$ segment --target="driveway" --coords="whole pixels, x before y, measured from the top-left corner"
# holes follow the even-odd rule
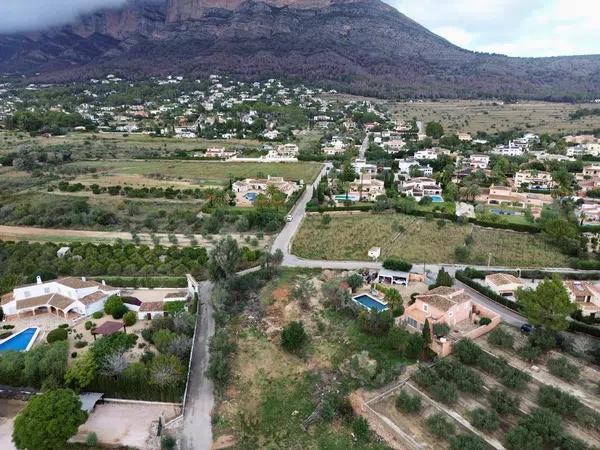
[[[162,417],[163,424],[179,415],[181,408],[175,405],[138,402],[131,403],[108,402],[97,405],[84,424],[80,426],[76,435],[72,438],[72,442],[84,442],[90,432],[96,433],[99,442],[104,444],[138,448],[148,448],[148,442],[155,439],[155,430],[152,425],[157,422],[159,417]]]
[[[214,404],[213,383],[206,375],[209,358],[209,342],[214,333],[215,329],[212,306],[209,301],[213,286],[212,282],[206,281],[199,284],[199,293],[200,311],[196,328],[196,333],[189,376],[189,383],[184,406],[184,418],[181,445],[182,450],[207,450],[211,448],[212,444],[211,413]]]

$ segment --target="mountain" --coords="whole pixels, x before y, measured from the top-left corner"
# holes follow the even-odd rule
[[[81,18],[75,23],[41,32],[0,36],[0,72],[37,74],[33,79],[44,81],[81,80],[113,73],[134,78],[147,76],[172,74],[197,76],[218,73],[250,78],[278,77],[296,79],[352,92],[395,98],[419,96],[469,98],[487,96],[552,99],[600,98],[600,55],[545,58],[518,58],[472,52],[455,46],[379,0],[130,0],[120,9],[103,10]]]

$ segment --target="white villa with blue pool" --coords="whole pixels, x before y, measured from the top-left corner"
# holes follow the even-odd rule
[[[84,277],[67,277],[45,282],[38,275],[36,283],[15,287],[12,292],[1,297],[0,304],[6,316],[36,315],[41,312],[51,313],[64,318],[84,316],[88,316],[103,309],[105,301],[112,295],[120,295],[121,289],[109,286],[103,281],[99,283],[95,281],[88,280]]]
[[[433,202],[443,202],[442,193],[443,195],[443,189],[434,179],[426,177],[416,177],[406,181],[402,182],[399,187],[399,191],[409,196],[413,197],[418,201],[425,197],[430,197]]]
[[[237,181],[232,184],[232,189],[236,196],[236,205],[249,207],[252,206],[259,194],[266,194],[268,186],[272,186],[284,194],[287,200],[299,187],[296,183],[284,180],[283,177],[274,177],[268,176],[267,179],[253,179],[249,178],[244,180]]]

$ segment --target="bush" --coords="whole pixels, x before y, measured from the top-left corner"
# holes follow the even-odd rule
[[[305,344],[308,340],[308,336],[301,321],[293,321],[288,324],[282,331],[281,336],[281,344],[284,349],[289,352],[296,352],[300,350]]]
[[[447,335],[450,331],[450,327],[444,322],[440,323],[437,323],[433,325],[433,333],[437,338],[442,337]]]
[[[47,342],[49,343],[53,343],[59,341],[63,341],[67,340],[68,334],[67,330],[64,328],[56,328],[48,333],[47,338]]]
[[[486,317],[482,317],[479,321],[479,325],[483,326],[488,325],[493,321],[491,319]]]
[[[401,260],[396,258],[386,258],[383,263],[383,267],[388,270],[391,270],[405,272],[409,272],[412,268],[412,264]]]
[[[360,442],[365,442],[369,440],[370,436],[370,431],[368,423],[366,419],[362,417],[356,417],[352,422],[352,431],[356,439]]]
[[[514,337],[508,332],[501,328],[497,327],[491,331],[488,335],[487,340],[489,344],[506,349],[512,349],[514,345]]]
[[[452,422],[448,421],[444,415],[440,413],[429,416],[425,421],[427,428],[432,435],[439,439],[443,438],[447,438],[455,433],[455,426]]]
[[[547,365],[549,372],[553,375],[563,379],[569,382],[573,382],[577,380],[579,376],[580,369],[575,365],[569,362],[566,358],[561,356],[561,357],[552,358],[548,361]]]
[[[480,357],[483,352],[479,346],[478,346],[470,340],[464,339],[456,343],[453,348],[453,353],[459,360],[465,364],[472,365],[478,362]]]
[[[475,427],[487,432],[492,433],[498,429],[500,425],[498,414],[494,411],[487,411],[482,408],[478,408],[470,412],[471,418],[471,422]]]
[[[475,435],[469,434],[462,434],[450,438],[450,450],[487,450],[488,448],[487,444],[482,439]]]
[[[556,347],[557,344],[556,333],[552,330],[541,327],[536,327],[532,333],[529,338],[529,343],[533,346],[539,348],[541,352],[546,352]]]
[[[78,354],[77,352],[72,352],[71,355],[72,358],[76,358]]]
[[[453,383],[440,380],[431,386],[430,386],[428,390],[432,397],[435,400],[448,405],[452,405],[456,402],[458,397],[455,385]]]
[[[122,304],[112,310],[112,317],[117,320],[122,318],[129,310],[124,304]]]
[[[527,344],[518,350],[518,355],[526,361],[531,362],[536,362],[540,358],[542,353],[541,349],[530,344]]]
[[[127,311],[123,316],[123,322],[125,326],[133,326],[137,321],[137,316],[135,312],[133,311]]]
[[[502,389],[496,388],[489,391],[488,398],[489,403],[493,410],[497,412],[499,415],[504,416],[517,413],[519,406],[520,400],[516,397],[514,397],[504,390]]]
[[[98,443],[98,441],[97,436],[95,432],[89,432],[86,438],[85,444],[90,447],[93,447],[97,445]]]
[[[174,450],[176,446],[176,439],[169,435],[163,435],[161,439],[161,450]]]
[[[79,349],[84,347],[87,346],[87,342],[82,340],[75,342],[74,347]]]
[[[552,411],[564,417],[571,418],[575,417],[578,412],[582,407],[581,403],[577,398],[558,389],[552,386],[546,385],[540,387],[538,392],[537,399],[539,405]]]
[[[560,417],[555,414],[550,410],[542,408],[537,408],[530,412],[530,414],[522,417],[519,422],[519,426],[521,426],[528,430],[532,434],[536,434],[547,444],[557,444],[563,436],[564,432]]]
[[[104,312],[109,315],[113,315],[117,312],[121,310],[124,306],[123,302],[120,296],[112,295],[106,301],[104,307]],[[122,316],[124,313],[120,315]]]
[[[421,398],[417,395],[411,395],[404,391],[400,391],[396,399],[395,405],[397,409],[405,413],[413,414],[419,412],[421,408]]]
[[[543,450],[544,447],[542,438],[536,433],[531,432],[526,428],[522,426],[516,426],[508,431],[506,434],[506,441],[505,445],[508,450],[521,450],[525,449],[530,450]]]
[[[2,328],[6,330],[10,330],[15,328],[15,326],[11,324],[5,324],[7,325],[3,325]]]
[[[528,374],[520,370],[507,365],[504,362],[505,366],[500,375],[500,379],[501,383],[508,387],[512,389],[521,390],[527,385],[531,378]]]
[[[86,330],[90,330],[93,326],[93,323],[90,321],[86,321],[84,325],[84,326]]]
[[[95,320],[102,318],[104,315],[105,314],[101,311],[97,311],[92,314],[92,318],[97,319]]]

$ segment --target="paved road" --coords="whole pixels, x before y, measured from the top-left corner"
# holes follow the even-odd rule
[[[198,318],[194,347],[190,369],[188,389],[184,407],[184,415],[182,445],[182,450],[209,450],[212,445],[211,415],[214,403],[213,382],[206,375],[209,358],[209,342],[215,330],[212,305],[209,300],[213,287],[213,283],[206,281],[199,284],[199,302],[200,314]]]
[[[369,134],[368,132],[362,143],[360,148],[359,149],[359,158],[364,160],[366,151],[368,149],[369,145]]]
[[[516,312],[497,303],[482,294],[459,281],[456,279],[454,284],[456,287],[463,288],[473,299],[475,303],[489,309],[498,314],[502,317],[503,322],[507,323],[514,326],[518,327],[527,322],[525,318]]]

